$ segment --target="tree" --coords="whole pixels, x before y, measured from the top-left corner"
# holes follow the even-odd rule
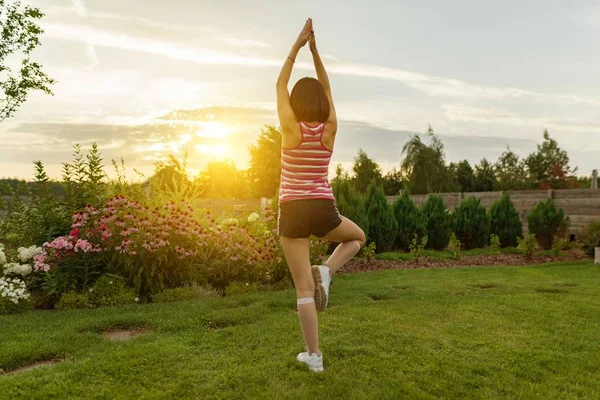
[[[460,241],[465,249],[470,249],[483,247],[488,243],[489,231],[489,218],[484,207],[481,204],[480,200],[473,197],[469,197],[461,202],[455,210],[452,216],[453,220],[454,230],[456,236]]]
[[[447,191],[452,185],[452,180],[448,169],[445,164],[444,146],[440,139],[435,134],[429,125],[428,133],[428,137],[430,141],[429,145],[423,142],[419,135],[411,136],[409,141],[404,146],[402,152],[404,156],[402,164],[402,171],[408,180],[407,185],[411,193],[418,194]]]
[[[341,176],[337,177],[332,180],[332,186],[338,209],[340,214],[356,223],[368,235],[369,221],[366,212],[365,196],[358,192],[352,183],[348,178],[346,173],[345,180],[340,166],[337,170]]]
[[[375,243],[378,252],[383,252],[392,250],[398,227],[396,219],[391,206],[384,195],[383,188],[374,181],[368,187],[366,198],[366,214],[368,217],[368,239],[371,243]]]
[[[354,174],[354,185],[360,193],[365,193],[371,183],[381,184],[382,180],[382,174],[379,165],[374,161],[361,149],[358,153],[354,160],[353,170]]]
[[[425,224],[424,219],[419,209],[414,203],[407,192],[405,191],[402,195],[393,205],[393,210],[398,226],[395,244],[395,248],[405,251],[410,251],[410,245],[415,235],[422,238],[425,234]]]
[[[451,169],[454,169],[456,174],[456,180],[460,188],[460,192],[473,192],[475,184],[475,177],[473,169],[470,164],[467,160],[464,160],[455,165],[455,166],[451,164]]]
[[[50,87],[55,81],[47,76],[41,69],[41,65],[31,60],[31,54],[40,44],[39,36],[44,32],[37,24],[37,20],[41,19],[44,15],[39,9],[28,6],[23,6],[20,1],[12,1],[0,0],[0,25],[1,29],[0,46],[0,90],[2,94],[0,98],[0,123],[13,115],[26,100],[28,94],[32,91],[40,91],[52,95]],[[8,63],[13,60],[17,61],[18,67],[13,67]]]
[[[525,160],[531,178],[536,181],[539,188],[542,189],[551,188],[555,189],[577,187],[577,181],[572,175],[576,173],[577,169],[569,167],[569,158],[567,152],[559,147],[556,141],[550,137],[546,129],[543,136],[544,139],[542,143],[537,145],[537,151],[529,155]]]
[[[281,166],[281,146],[282,140],[281,131],[274,126],[268,125],[263,128],[260,135],[255,144],[249,146],[250,160],[250,166],[248,170],[249,181],[252,187],[253,195],[260,197],[266,197],[270,198],[274,196],[280,184]]]
[[[488,160],[484,158],[480,162],[475,168],[474,190],[478,192],[489,191],[495,190],[496,183],[496,179],[493,166]]]
[[[496,190],[506,191],[509,190],[522,190],[531,188],[531,182],[527,174],[527,167],[524,161],[520,160],[519,156],[508,147],[507,148],[498,159],[494,167],[497,180]]]
[[[428,240],[427,244],[428,248],[432,248],[438,250],[443,250],[448,244],[451,233],[451,217],[441,197],[437,195],[430,195],[421,207],[421,212],[424,218]]]
[[[246,179],[245,171],[239,171],[232,160],[227,160],[223,161],[211,161],[201,175],[208,184],[208,197],[215,198],[233,198],[237,199],[247,197],[248,193],[247,185],[245,185]]]
[[[386,174],[383,178],[383,186],[386,196],[394,196],[399,194],[403,187],[403,176],[401,171],[394,168]]]
[[[508,194],[504,194],[501,199],[494,203],[490,210],[490,233],[498,236],[501,247],[513,247],[517,246],[517,238],[522,236],[522,224],[518,213]]]

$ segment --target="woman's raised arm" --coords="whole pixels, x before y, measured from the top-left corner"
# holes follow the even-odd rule
[[[277,106],[280,123],[282,130],[286,131],[297,122],[295,115],[291,106],[289,95],[288,86],[295,60],[300,49],[306,44],[310,37],[312,29],[312,20],[309,18],[306,22],[295,43],[290,51],[289,55],[285,61],[278,78],[276,86],[277,92]]]
[[[330,113],[327,122],[333,129],[335,133],[337,130],[337,118],[332,96],[330,82],[326,71],[316,46],[316,41],[314,31],[312,31],[310,37],[310,42],[309,46],[312,54],[317,77],[319,81],[323,87],[328,99],[330,106]]]

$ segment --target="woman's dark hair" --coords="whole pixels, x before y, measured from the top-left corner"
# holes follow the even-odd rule
[[[293,110],[298,121],[311,122],[326,122],[330,113],[330,105],[322,85],[317,79],[306,77],[299,80],[295,85],[290,96],[290,102]]]

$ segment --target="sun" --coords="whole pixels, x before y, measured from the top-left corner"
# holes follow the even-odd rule
[[[213,139],[224,139],[234,131],[234,129],[225,125],[220,122],[214,122],[204,122],[200,124],[200,129],[196,132],[196,136],[200,138]]]

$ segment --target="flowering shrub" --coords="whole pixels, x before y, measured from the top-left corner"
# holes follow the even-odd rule
[[[104,206],[97,210],[90,206],[74,214],[71,233],[44,244],[42,252],[34,256],[34,270],[48,273],[49,288],[58,294],[70,290],[82,291],[91,285],[102,273],[109,272],[123,276],[145,300],[167,287],[178,287],[187,282],[207,283],[222,291],[233,281],[268,283],[274,283],[286,277],[287,273],[275,233],[264,224],[256,213],[243,220],[229,218],[218,224],[208,211],[202,224],[193,218],[193,208],[184,201],[177,204],[173,202],[153,209],[123,196],[116,196],[106,202]]]
[[[26,287],[25,282],[16,278],[8,278],[0,277],[0,314],[4,314],[17,312],[31,308],[30,294]]]

